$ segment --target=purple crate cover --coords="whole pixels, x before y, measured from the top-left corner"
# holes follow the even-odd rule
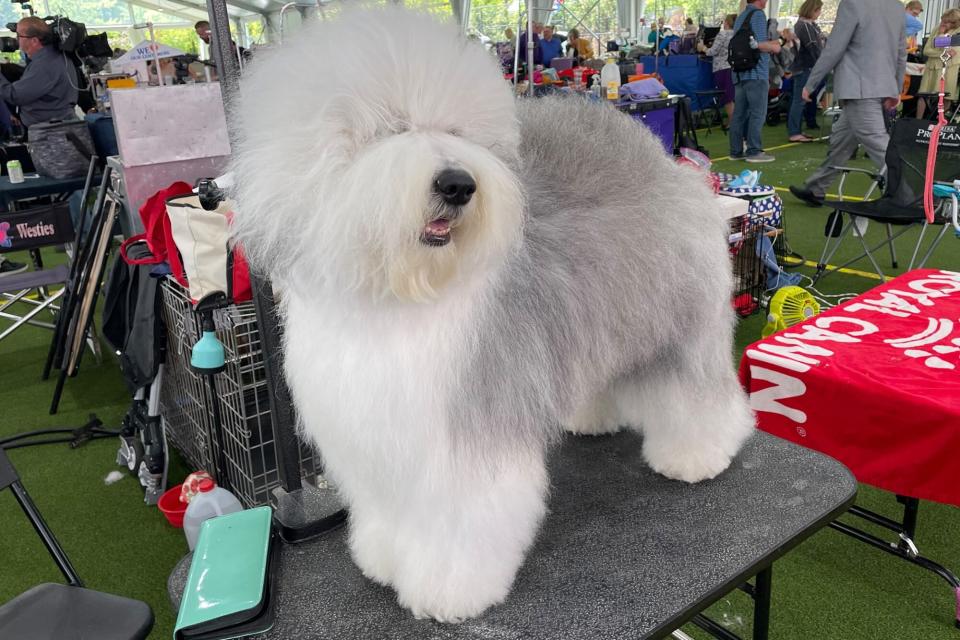
[[[638,119],[660,139],[666,152],[671,155],[673,154],[674,142],[675,120],[675,109],[672,107],[650,111],[642,114]]]

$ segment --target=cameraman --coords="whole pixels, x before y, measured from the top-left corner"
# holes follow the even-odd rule
[[[20,19],[16,26],[19,48],[30,59],[20,80],[11,82],[0,74],[0,99],[19,107],[19,119],[25,127],[55,119],[76,119],[75,105],[78,99],[78,82],[75,68],[54,45],[55,38],[50,26],[37,16]]]

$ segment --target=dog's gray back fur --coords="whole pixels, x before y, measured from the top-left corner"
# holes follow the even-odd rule
[[[453,423],[462,445],[473,451],[490,451],[524,444],[541,448],[559,429],[559,422],[571,416],[579,405],[624,376],[661,376],[678,363],[730,353],[728,348],[697,354],[698,335],[706,324],[732,329],[733,315],[728,301],[732,286],[724,222],[714,208],[702,173],[677,165],[645,127],[608,106],[567,98],[518,101],[522,140],[520,175],[529,195],[524,244],[507,262],[478,323],[477,348],[472,359],[464,363],[458,386],[465,397],[451,401]]]

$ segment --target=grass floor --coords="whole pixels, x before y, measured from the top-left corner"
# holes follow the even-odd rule
[[[94,441],[77,449],[54,445],[13,450],[8,452],[32,496],[89,587],[144,600],[152,606],[158,620],[151,638],[170,638],[175,614],[166,598],[166,580],[171,569],[187,550],[182,532],[169,526],[156,509],[143,505],[141,488],[130,476],[109,486],[103,480],[115,467],[116,439]],[[919,640],[960,638],[960,632],[952,628],[954,597],[944,580],[831,530],[823,530],[774,564],[771,637],[780,640]],[[28,327],[0,343],[0,386],[4,396],[0,411],[0,438],[27,430],[58,426],[80,426],[94,411],[108,427],[118,427],[130,398],[110,354],[100,366],[87,356],[78,377],[68,380],[59,415],[47,415],[54,382],[39,380],[49,341],[49,332]],[[0,603],[39,582],[61,580],[57,570],[8,491],[0,493]],[[784,125],[764,128],[764,143],[778,159],[770,165],[750,165],[726,160],[716,160],[715,169],[735,173],[747,166],[763,171],[762,182],[784,189],[803,180],[825,157],[826,143],[787,146]],[[917,541],[923,553],[960,572],[960,509],[923,502]],[[787,241],[794,252],[815,263],[820,254],[827,210],[808,208],[783,192]],[[749,636],[753,604],[738,591],[720,600],[708,613],[741,635]],[[823,280],[818,288],[825,294],[858,293],[878,284],[878,280],[840,272]],[[893,516],[899,515],[893,496],[862,485],[858,503]],[[960,269],[959,241],[950,234],[927,266]],[[745,346],[758,338],[764,319],[760,313],[740,322],[737,334],[735,361]],[[709,135],[701,131],[701,141],[717,159],[727,155],[726,136],[716,129]],[[171,481],[179,482],[187,470],[176,458],[171,467]],[[914,235],[908,234],[899,240],[900,253],[906,257]],[[707,636],[690,625],[684,630],[698,639]],[[847,193],[862,193],[865,185],[856,181]],[[798,267],[801,273],[812,274],[811,267]]]

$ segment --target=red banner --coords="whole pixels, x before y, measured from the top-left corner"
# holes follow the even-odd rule
[[[805,321],[748,346],[740,363],[740,378],[748,393],[762,430],[831,456],[848,466],[859,481],[900,494],[960,506],[960,273],[926,269],[912,271]]]

